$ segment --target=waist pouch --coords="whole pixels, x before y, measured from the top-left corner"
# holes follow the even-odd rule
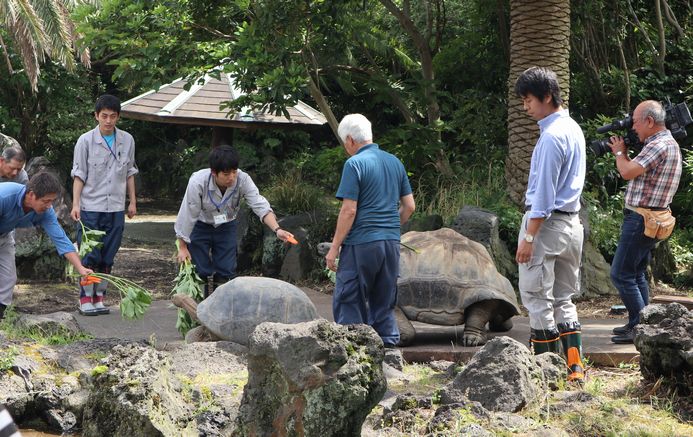
[[[639,214],[642,215],[644,219],[644,227],[645,225],[644,235],[650,238],[655,238],[659,240],[664,240],[670,236],[675,226],[676,220],[669,209],[663,210],[652,210],[638,207],[634,210]]]

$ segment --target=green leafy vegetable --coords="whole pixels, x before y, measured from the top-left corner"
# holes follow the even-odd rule
[[[191,297],[198,303],[202,301],[204,297],[202,288],[203,282],[196,272],[195,267],[188,259],[185,262],[180,264],[178,276],[174,279],[174,285],[171,294],[185,294]],[[176,325],[177,330],[184,336],[191,329],[199,325],[197,324],[184,309],[179,309]],[[176,239],[176,246],[179,250],[179,241]]]

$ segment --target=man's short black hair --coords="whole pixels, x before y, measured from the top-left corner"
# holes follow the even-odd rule
[[[118,114],[120,114],[121,108],[121,104],[120,100],[116,97],[112,95],[108,94],[104,94],[97,98],[95,105],[95,113],[98,114],[104,109],[112,110]]]
[[[212,149],[209,155],[209,165],[211,170],[217,173],[222,172],[227,172],[231,170],[237,170],[239,165],[239,155],[230,145],[221,145]]]
[[[61,183],[55,175],[47,171],[42,171],[32,176],[27,184],[27,192],[33,192],[36,198],[41,198],[51,194],[59,194],[62,188]]]
[[[529,68],[522,73],[518,78],[515,85],[515,91],[518,96],[523,98],[530,94],[543,101],[546,96],[550,95],[554,107],[559,107],[563,102],[557,76],[553,71],[547,68],[534,66]]]

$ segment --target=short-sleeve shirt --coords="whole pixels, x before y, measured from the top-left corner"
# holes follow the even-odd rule
[[[125,201],[127,186],[127,178],[139,173],[135,162],[135,143],[133,137],[124,130],[116,129],[115,134],[116,138],[113,147],[109,148],[98,127],[80,136],[75,146],[73,160],[72,177],[79,177],[84,183],[80,203],[81,210],[95,212],[119,212],[125,210]]]
[[[272,210],[268,201],[261,194],[250,176],[241,170],[237,169],[237,177],[235,185],[227,188],[223,194],[216,184],[211,173],[211,169],[207,168],[193,173],[189,180],[185,195],[181,204],[174,227],[177,237],[190,244],[190,235],[197,221],[216,226],[214,216],[224,213],[228,221],[236,220],[239,211],[241,198],[245,200],[247,204],[261,220]]]
[[[632,161],[642,166],[646,170],[643,174],[629,181],[626,192],[625,203],[632,206],[641,207],[658,207],[663,208],[670,205],[677,190],[682,172],[682,161],[680,149],[678,144],[669,131],[665,129],[645,139],[645,145],[642,150]]]
[[[380,149],[377,144],[372,143],[361,147],[356,154],[349,158],[345,163],[336,196],[339,200],[348,199],[357,201],[357,213],[353,224],[343,244],[354,245],[383,240],[400,240],[400,233],[399,203],[401,198],[412,193],[410,183],[403,164],[397,157]]]

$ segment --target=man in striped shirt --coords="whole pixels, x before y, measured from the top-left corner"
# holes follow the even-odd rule
[[[653,210],[664,210],[668,208],[678,187],[682,169],[682,160],[679,146],[665,125],[666,112],[659,102],[648,100],[639,104],[633,113],[633,129],[644,146],[641,152],[631,160],[628,156],[623,138],[617,136],[611,137],[609,144],[616,158],[617,169],[622,177],[629,182],[626,190],[624,216],[620,239],[611,267],[611,280],[617,289],[629,313],[629,319],[626,325],[613,329],[612,343],[633,343],[634,335],[633,329],[639,322],[639,313],[649,302],[649,290],[645,272],[650,259],[650,252],[655,246],[658,240],[644,235],[644,217],[634,211],[637,207]]]

